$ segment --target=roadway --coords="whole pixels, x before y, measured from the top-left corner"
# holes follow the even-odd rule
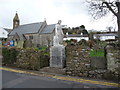
[[[120,87],[120,84],[115,83],[111,82],[97,81],[88,79],[84,79],[80,78],[72,77],[61,75],[57,75],[43,74],[31,72],[14,69],[6,68],[0,68],[1,71],[2,69],[2,88],[109,88],[107,89],[112,88],[118,88],[119,85]]]

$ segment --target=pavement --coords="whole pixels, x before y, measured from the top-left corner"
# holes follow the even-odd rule
[[[21,70],[14,68],[4,67],[0,67],[0,70],[2,70],[2,87],[5,88],[120,88],[120,84],[119,83],[111,82],[100,80],[87,79],[78,77],[75,77],[63,75],[54,74],[36,71],[25,70]]]

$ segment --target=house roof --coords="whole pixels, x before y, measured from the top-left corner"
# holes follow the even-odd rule
[[[87,33],[86,35],[74,34],[67,34],[69,35],[65,35],[65,37],[88,37]]]
[[[106,34],[94,34],[94,36],[119,36],[117,34],[113,33],[110,33]]]
[[[4,28],[8,33],[10,33],[12,29]]]
[[[50,24],[52,25],[46,25],[46,27],[39,33],[43,34],[52,33],[55,28],[55,24]]]
[[[8,33],[4,28],[0,27],[0,38],[7,38],[8,36],[7,37]]]
[[[21,25],[14,29],[13,30],[9,35],[15,35],[15,33],[18,33],[18,35],[23,34],[34,33],[38,33],[39,31],[39,30],[44,22],[40,22],[38,23],[33,23],[29,24]]]

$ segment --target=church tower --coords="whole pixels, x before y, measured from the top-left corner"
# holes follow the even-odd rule
[[[19,26],[20,25],[20,21],[17,13],[16,11],[15,17],[13,19],[13,29]]]

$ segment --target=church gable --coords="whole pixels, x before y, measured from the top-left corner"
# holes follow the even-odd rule
[[[18,34],[16,32],[14,36],[13,35],[13,40],[20,40],[20,38]]]

